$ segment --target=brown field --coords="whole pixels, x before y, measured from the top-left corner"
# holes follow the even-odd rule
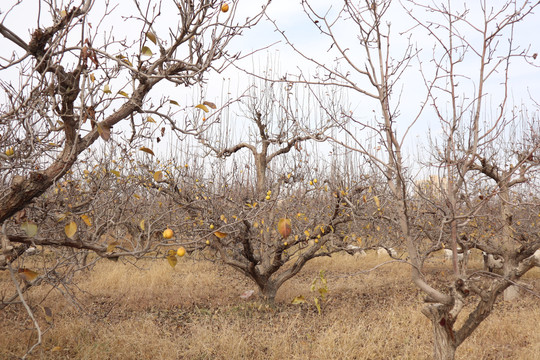
[[[209,262],[195,261],[185,256],[173,270],[165,260],[140,262],[135,265],[120,262],[100,261],[93,271],[79,273],[70,288],[76,299],[70,299],[48,285],[33,289],[28,296],[43,330],[43,345],[31,355],[30,359],[316,359],[429,359],[431,354],[431,324],[420,312],[422,304],[419,293],[410,283],[407,265],[393,263],[366,274],[359,271],[373,267],[378,261],[373,255],[363,259],[345,255],[337,255],[331,258],[317,259],[309,263],[300,275],[286,283],[279,291],[275,305],[265,304],[255,297],[245,301],[238,296],[246,290],[254,288],[253,284],[230,268]],[[540,299],[530,294],[512,302],[499,301],[494,312],[458,350],[457,359],[540,359],[540,353]],[[13,305],[0,312],[0,359],[18,359],[37,336],[22,305]],[[328,299],[319,315],[312,301],[314,294],[310,292],[311,283],[321,269],[325,270],[329,288]],[[3,271],[0,275],[0,295],[11,293],[9,273]],[[524,281],[533,285],[537,294],[540,288],[540,271],[536,268]],[[449,265],[430,264],[428,277],[448,271]],[[49,307],[53,313],[53,323],[48,325],[38,304]],[[291,300],[301,293],[309,304],[291,305]]]

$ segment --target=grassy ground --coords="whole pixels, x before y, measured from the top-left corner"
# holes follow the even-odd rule
[[[135,266],[120,262],[101,261],[93,271],[78,274],[72,287],[75,298],[70,299],[44,285],[29,293],[29,302],[34,306],[44,333],[44,344],[29,358],[34,359],[386,359],[428,359],[431,354],[431,330],[429,321],[420,313],[421,303],[420,293],[410,284],[408,267],[402,264],[386,265],[368,274],[359,272],[375,265],[378,261],[374,256],[363,259],[342,255],[311,261],[298,277],[285,284],[279,292],[274,306],[263,303],[255,297],[245,300],[238,297],[246,290],[255,289],[252,283],[229,268],[208,262],[194,261],[185,256],[173,270],[166,261],[140,262]],[[527,295],[514,302],[498,301],[495,311],[458,350],[457,359],[540,359],[540,299]],[[14,305],[0,312],[0,359],[17,359],[35,340],[35,333],[22,306]],[[321,269],[325,269],[329,290],[328,299],[319,315],[313,303],[310,285]],[[448,273],[449,265],[430,265],[427,277]],[[5,294],[10,285],[9,274],[0,273],[0,294]],[[540,291],[540,271],[536,270],[525,279]],[[53,313],[53,323],[48,325],[37,303],[50,308]],[[303,295],[308,303],[300,305],[289,304],[296,295]]]

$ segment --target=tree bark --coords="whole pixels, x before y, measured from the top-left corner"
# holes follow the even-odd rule
[[[431,320],[433,328],[433,359],[438,360],[453,360],[455,357],[455,352],[457,347],[455,339],[455,335],[453,329],[452,329],[454,321],[449,313],[449,307],[441,304],[431,304],[422,309],[422,313]]]
[[[274,303],[278,288],[277,284],[271,281],[268,281],[263,284],[258,284],[260,290],[263,297],[266,301],[270,303]]]

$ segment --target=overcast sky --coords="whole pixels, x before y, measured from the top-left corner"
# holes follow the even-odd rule
[[[315,67],[294,52],[275,29],[274,24],[265,17],[254,29],[246,30],[243,36],[236,39],[231,43],[230,52],[240,51],[245,54],[263,48],[268,48],[237,64],[249,70],[262,71],[268,58],[277,59],[280,76],[286,74],[297,74],[301,70],[306,74],[314,74]],[[308,55],[327,64],[335,63],[336,52],[329,51],[330,43],[307,17],[303,11],[300,0],[273,0],[268,9],[268,18],[274,20],[296,46]],[[408,43],[407,39],[410,34],[414,45],[420,51],[419,56],[427,73],[432,72],[430,60],[433,53],[433,38],[428,36],[418,27],[411,32],[400,34],[413,26],[413,21],[406,13],[399,2],[395,1],[386,21],[392,24],[392,54],[397,57]],[[523,101],[533,110],[537,110],[529,96],[540,102],[540,55],[534,62],[535,67],[516,59],[510,73],[511,80],[510,99],[516,106]],[[416,113],[425,94],[422,84],[417,61],[412,63],[393,95],[401,94],[400,103],[401,120],[407,125]],[[38,0],[25,0],[5,19],[4,24],[20,35],[23,39],[28,40],[31,32],[37,25]],[[246,75],[230,66],[223,74],[210,74],[205,92],[208,100],[221,101],[223,78],[230,79],[232,92],[240,91],[248,85]],[[540,9],[515,27],[516,45],[526,48],[530,45],[529,54],[540,52],[540,21]],[[338,25],[336,32],[339,38],[350,50],[349,54],[362,66],[363,61],[355,35],[355,29],[349,25]],[[358,118],[372,118],[377,111],[377,104],[365,97],[350,94],[351,107]],[[460,70],[464,73],[462,89],[469,93],[474,88],[477,75],[476,58],[460,63]],[[430,128],[436,133],[439,127],[431,112],[427,111],[421,121],[414,127],[411,138],[425,140],[425,135]],[[231,8],[230,13],[235,13],[241,19],[260,10],[263,0],[240,0],[236,8]],[[310,2],[321,14],[326,13],[329,19],[334,19],[341,6],[342,1],[316,0]],[[491,94],[488,100],[496,108],[501,98],[501,78],[495,74],[487,89]],[[480,24],[482,19],[477,9],[479,1],[467,1],[467,6],[471,7],[470,20]],[[176,21],[172,11],[163,15],[159,25],[165,28]],[[114,31],[119,37],[131,29],[121,22],[114,24]],[[3,0],[0,6],[2,20],[15,0]],[[14,48],[11,43],[0,37],[4,57]],[[116,12],[128,12],[132,1],[121,0]],[[184,95],[176,95],[180,101],[190,101],[194,91],[187,89]],[[464,37],[471,41],[481,40],[469,29],[465,29]],[[455,0],[450,4],[458,8],[463,6],[464,0]],[[419,18],[434,20],[429,15],[414,11]],[[489,0],[488,4],[499,6],[502,2]],[[42,14],[43,24],[48,25],[46,14]],[[98,15],[101,2],[96,1],[96,11]],[[508,46],[505,39],[501,37],[501,45]],[[104,29],[112,25],[106,23],[101,25]],[[409,2],[402,1],[408,7]]]

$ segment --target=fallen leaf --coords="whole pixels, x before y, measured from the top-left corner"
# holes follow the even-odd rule
[[[291,304],[297,305],[301,304],[306,303],[306,301],[303,295],[298,295],[300,296],[296,296],[291,302]]]
[[[33,237],[37,234],[38,230],[38,226],[32,222],[26,221],[21,224],[21,230],[23,230],[26,234],[29,237]]]

